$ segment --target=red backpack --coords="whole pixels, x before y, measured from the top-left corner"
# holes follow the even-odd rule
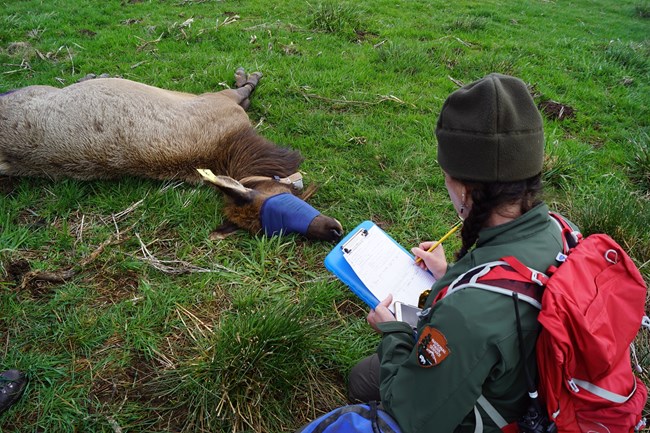
[[[632,343],[641,327],[650,328],[650,319],[644,315],[647,289],[640,273],[630,258],[616,242],[605,234],[594,234],[583,239],[579,232],[574,232],[565,220],[557,214],[551,214],[561,227],[565,241],[564,251],[557,256],[561,266],[549,268],[546,274],[530,269],[513,257],[505,257],[498,261],[475,268],[455,280],[439,298],[468,287],[479,288],[518,298],[540,308],[538,319],[542,327],[535,347],[539,373],[539,394],[545,405],[550,422],[555,423],[558,433],[629,433],[645,427],[645,419],[641,417],[647,398],[647,387],[633,372],[630,355],[636,357]],[[483,397],[478,402],[503,431],[513,431],[513,425],[508,425]],[[636,368],[640,370],[635,358]]]

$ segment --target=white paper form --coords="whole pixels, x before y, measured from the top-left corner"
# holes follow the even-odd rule
[[[343,246],[343,256],[360,279],[380,302],[390,294],[393,294],[393,302],[398,301],[408,305],[417,306],[420,294],[431,287],[436,280],[429,272],[425,271],[415,264],[414,258],[391,239],[377,226],[361,232]],[[394,311],[392,303],[389,310]]]

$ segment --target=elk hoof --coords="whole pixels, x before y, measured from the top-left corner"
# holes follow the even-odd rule
[[[236,88],[240,88],[248,84],[251,86],[251,91],[256,87],[259,81],[262,77],[262,72],[256,72],[249,74],[246,73],[244,68],[241,67],[236,70],[235,75],[235,82]]]

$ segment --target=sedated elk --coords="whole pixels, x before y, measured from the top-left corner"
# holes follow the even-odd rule
[[[256,233],[262,230],[268,235],[298,232],[310,239],[332,241],[338,241],[344,231],[337,220],[321,214],[296,196],[301,185],[297,171],[302,159],[298,151],[276,145],[256,133],[245,110],[249,104],[249,98],[261,77],[260,73],[247,74],[241,67],[235,73],[236,88],[198,95],[166,90],[119,78],[100,78],[88,79],[60,89],[48,86],[30,86],[0,94],[0,175],[13,176],[69,177],[82,180],[105,179],[133,176],[165,180],[176,179],[195,184],[204,179],[222,191],[227,199],[224,211],[228,222],[217,230],[224,235],[240,227]],[[197,169],[207,169],[202,176]]]

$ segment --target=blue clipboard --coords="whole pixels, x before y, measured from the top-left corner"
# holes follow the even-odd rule
[[[377,225],[371,221],[364,221],[355,228],[336,245],[325,258],[324,262],[326,269],[335,275],[344,283],[362,300],[371,308],[375,308],[380,302],[370,291],[358,277],[345,258],[343,251],[347,243],[357,236],[362,236],[364,232]],[[386,236],[408,254],[413,257],[413,255],[386,233],[377,226]]]

